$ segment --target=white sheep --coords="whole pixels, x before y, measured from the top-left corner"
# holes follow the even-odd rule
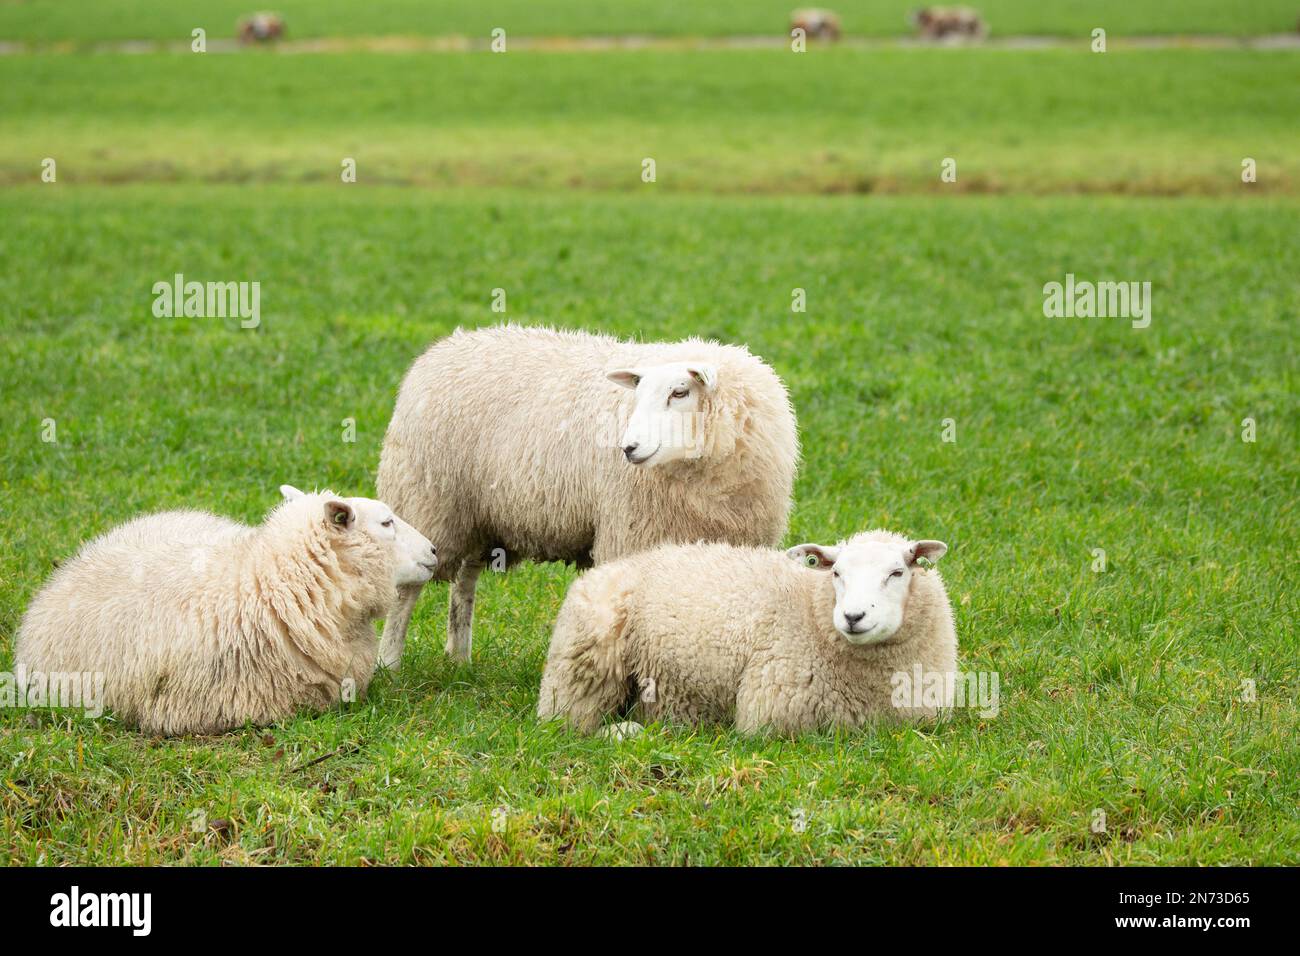
[[[500,570],[518,560],[564,560],[588,567],[666,542],[713,540],[749,545],[777,546],[785,533],[798,451],[796,424],[786,389],[772,369],[742,347],[695,339],[674,343],[638,344],[581,332],[503,326],[457,333],[432,345],[404,378],[384,443],[378,474],[378,494],[439,545],[441,562],[436,578],[453,582],[449,602],[447,653],[468,661],[475,585],[485,564]],[[379,658],[386,667],[397,667],[420,586],[405,587],[385,624]]]
[[[833,547],[805,543],[786,552],[712,544],[666,546],[606,564],[582,575],[573,583],[558,615],[542,679],[537,715],[542,719],[563,718],[576,729],[590,734],[606,717],[632,711],[646,719],[735,724],[739,731],[789,733],[832,727],[854,728],[881,717],[931,717],[954,700],[957,643],[950,605],[939,573],[917,565],[918,558],[937,560],[947,549],[941,541],[914,541],[889,532],[871,530]],[[899,674],[915,677],[941,687],[929,701],[897,696]]]
[[[797,9],[791,13],[790,30],[803,29],[806,37],[836,41],[841,38],[841,27],[839,17],[830,10],[815,8]]]
[[[139,517],[87,543],[75,557],[60,567],[29,605],[16,637],[15,663],[29,674],[102,673],[105,703],[122,720],[152,734],[218,733],[243,725],[274,723],[304,708],[320,710],[365,692],[375,667],[378,645],[373,623],[394,601],[397,587],[428,581],[437,562],[433,545],[381,502],[363,498],[339,498],[327,492],[308,495],[283,485],[284,502],[254,528],[201,511],[177,511]]]

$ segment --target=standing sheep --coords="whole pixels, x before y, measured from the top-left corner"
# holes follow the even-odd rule
[[[475,584],[486,562],[499,569],[516,560],[562,560],[588,567],[666,542],[715,540],[747,545],[776,546],[785,533],[798,451],[795,419],[785,388],[773,370],[742,347],[695,339],[672,343],[638,344],[592,334],[508,326],[456,333],[436,343],[415,362],[402,384],[383,447],[377,482],[379,495],[440,545],[442,559],[436,577],[450,582],[447,652],[459,660],[469,660]],[[385,624],[379,659],[389,668],[398,666],[420,585],[404,588]]]
[[[105,703],[122,720],[152,734],[218,733],[249,723],[274,723],[304,708],[322,710],[353,694],[364,694],[376,665],[377,641],[373,625],[395,598],[397,587],[428,581],[437,562],[432,544],[377,500],[304,493],[283,485],[284,502],[256,528],[200,511],[178,511],[140,517],[86,544],[76,556],[59,568],[29,606],[16,637],[15,664],[29,674],[102,673]]]
[[[950,605],[939,573],[917,566],[918,557],[936,561],[947,549],[941,541],[914,541],[889,532],[871,530],[833,548],[808,543],[783,552],[715,544],[667,546],[610,563],[582,575],[571,587],[557,619],[541,685],[538,714],[541,719],[562,718],[580,732],[592,733],[606,716],[635,708],[644,718],[734,724],[742,732],[794,733],[828,727],[854,728],[877,718],[934,716],[939,708],[909,696],[906,703],[894,700],[897,674],[944,675],[937,703],[953,705],[957,644]]]
[[[982,40],[989,30],[977,11],[969,7],[927,7],[912,11],[911,21],[923,39],[941,41],[971,39]]]

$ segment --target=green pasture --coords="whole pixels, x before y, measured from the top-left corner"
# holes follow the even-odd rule
[[[418,611],[403,671],[377,679],[367,700],[326,715],[209,739],[151,740],[105,719],[0,711],[0,859],[16,863],[1293,863],[1300,861],[1296,611],[1297,389],[1293,333],[1299,307],[1296,202],[1082,197],[728,197],[416,190],[390,187],[49,184],[0,191],[1,417],[5,423],[0,524],[0,667],[27,599],[80,542],[141,511],[195,506],[257,522],[283,482],[368,494],[397,382],[413,356],[453,327],[492,323],[491,288],[508,289],[509,319],[665,339],[697,333],[749,344],[784,376],[798,410],[805,449],[790,540],[827,539],[880,524],[949,542],[942,567],[955,603],[963,667],[1001,675],[998,715],[962,711],[940,724],[779,741],[746,740],[723,728],[656,727],[630,743],[574,738],[531,717],[549,629],[573,570],[549,564],[483,579],[473,666],[453,666],[441,653],[446,589],[433,587]],[[153,317],[151,285],[174,275],[262,282],[262,323]],[[1065,276],[1152,281],[1152,321],[1045,318],[1042,286]],[[791,289],[807,290],[807,312],[791,312]]]

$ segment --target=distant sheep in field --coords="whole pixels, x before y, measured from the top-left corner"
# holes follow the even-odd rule
[[[743,733],[773,732],[787,734],[824,728],[854,728],[876,719],[931,717],[954,700],[957,642],[950,605],[939,573],[918,565],[918,559],[936,560],[947,551],[943,543],[872,530],[835,547],[805,544],[784,552],[717,544],[666,546],[618,560],[585,573],[574,582],[558,614],[541,684],[537,714],[543,719],[562,718],[580,732],[593,733],[606,717],[636,714],[643,719],[706,723],[732,723]],[[903,704],[895,700],[895,674],[914,675],[917,669],[941,686],[931,706],[910,696]],[[619,736],[640,728],[635,724],[621,724]]]
[[[429,581],[436,563],[434,546],[378,500],[303,493],[283,485],[284,502],[255,528],[200,511],[178,511],[139,517],[86,544],[76,556],[59,567],[28,608],[17,634],[14,662],[28,673],[102,673],[105,704],[123,721],[151,734],[219,733],[242,725],[274,723],[305,709],[321,710],[365,693],[376,665],[377,643],[373,623],[394,602],[397,587]]]
[[[378,472],[378,494],[439,545],[441,561],[436,578],[451,581],[447,652],[460,660],[470,659],[475,585],[486,564],[500,570],[517,560],[563,560],[590,567],[661,543],[709,540],[773,547],[785,533],[798,452],[795,418],[785,388],[773,370],[742,347],[695,339],[672,343],[639,344],[580,332],[506,326],[456,333],[430,347],[406,373],[385,439]],[[388,667],[397,667],[420,585],[405,588],[385,624],[380,659]]]
[[[836,42],[841,36],[841,28],[838,16],[829,10],[815,8],[794,10],[791,15],[790,30],[803,29],[806,38]]]
[[[281,17],[273,13],[258,13],[240,21],[238,25],[238,38],[241,44],[266,43],[277,41],[283,38],[285,31],[285,26]]]
[[[969,7],[925,7],[913,12],[911,20],[921,37],[928,40],[946,40],[983,39],[987,34],[987,27],[977,11]]]

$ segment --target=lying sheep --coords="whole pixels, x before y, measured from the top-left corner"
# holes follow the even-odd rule
[[[632,710],[647,719],[734,724],[740,731],[790,733],[829,727],[857,727],[875,718],[934,716],[940,708],[893,701],[895,673],[945,675],[939,700],[951,707],[955,682],[957,644],[950,605],[939,573],[917,566],[918,558],[937,560],[947,549],[941,541],[915,541],[884,531],[865,532],[834,548],[805,543],[785,552],[711,544],[662,547],[608,564],[582,575],[571,588],[559,613],[542,679],[538,710],[541,719],[562,718],[577,730],[590,734],[606,716]]]
[[[432,544],[379,501],[304,493],[283,485],[284,502],[255,529],[202,511],[178,511],[140,517],[86,544],[77,556],[62,565],[29,605],[16,638],[15,663],[29,673],[103,673],[105,703],[122,720],[152,734],[219,733],[245,724],[271,724],[306,708],[320,710],[365,692],[375,667],[377,644],[373,623],[394,600],[397,586],[427,582],[437,562]]]
[[[785,532],[798,450],[795,420],[785,388],[773,370],[743,348],[695,339],[674,343],[638,344],[586,333],[506,326],[452,334],[426,351],[404,377],[384,443],[378,474],[378,494],[439,545],[442,558],[436,578],[452,581],[446,649],[454,658],[469,660],[475,583],[486,563],[499,570],[517,560],[561,560],[591,566],[665,542],[715,540],[747,545],[778,545]],[[420,586],[406,587],[386,621],[380,653],[384,666],[397,667]]]

